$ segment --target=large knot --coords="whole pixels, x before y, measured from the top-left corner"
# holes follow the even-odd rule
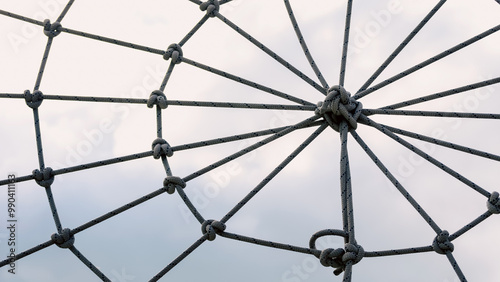
[[[71,230],[67,228],[64,228],[61,233],[55,233],[51,235],[51,239],[55,244],[61,248],[69,248],[73,246],[75,239],[73,235],[71,234]]]
[[[449,240],[449,235],[448,231],[444,230],[441,233],[436,236],[432,244],[433,250],[438,253],[441,254],[446,254],[447,251],[453,252],[454,248],[454,246]]]
[[[491,194],[489,199],[487,203],[487,207],[490,212],[494,214],[500,214],[500,204],[499,193],[495,191]]]
[[[218,221],[212,220],[207,220],[202,223],[201,229],[203,234],[208,234],[208,241],[212,241],[216,238],[216,234],[220,234],[221,233],[226,229],[226,225],[223,223]]]
[[[168,176],[163,180],[164,189],[165,187],[168,194],[172,194],[175,192],[177,184],[183,188],[187,187],[185,182],[182,178],[175,176]]]
[[[35,109],[39,107],[42,104],[43,100],[43,94],[41,91],[37,90],[34,91],[32,95],[29,90],[25,90],[24,92],[24,96],[26,103],[30,108]]]
[[[316,114],[323,115],[327,121],[334,130],[339,131],[339,126],[342,121],[347,121],[348,125],[353,129],[357,129],[357,120],[361,114],[362,107],[362,103],[357,101],[351,97],[351,94],[342,87],[337,85],[330,88],[324,101],[317,104]]]
[[[200,10],[208,12],[207,13],[207,15],[209,15],[211,17],[215,17],[215,12],[218,12],[220,7],[220,5],[218,0],[211,0],[204,2],[201,4],[200,5]]]
[[[61,32],[62,25],[58,22],[57,21],[51,24],[50,20],[48,19],[47,18],[44,22],[44,31],[43,29],[44,34],[50,38],[52,38],[60,34]]]
[[[172,59],[172,63],[178,64],[182,62],[183,52],[181,46],[178,44],[174,43],[174,44],[169,45],[166,51],[163,56],[164,59],[167,60]]]
[[[343,255],[345,254],[345,250],[341,248],[334,249],[330,248],[327,248],[321,252],[320,257],[319,255],[320,262],[323,266],[327,267],[331,267],[335,268],[334,273],[335,275],[339,275],[344,270],[345,266],[342,260]]]
[[[162,91],[158,90],[154,90],[150,95],[150,96],[147,102],[147,106],[148,108],[152,108],[154,105],[158,105],[161,109],[166,109],[168,106],[167,99],[165,95]]]
[[[155,159],[159,159],[160,157],[165,156],[169,157],[173,156],[173,151],[171,147],[167,141],[161,138],[158,138],[154,140],[152,144],[153,156]]]
[[[54,181],[54,177],[52,168],[48,167],[43,169],[41,171],[37,169],[33,170],[32,174],[33,174],[35,181],[41,186],[46,188],[51,186]]]

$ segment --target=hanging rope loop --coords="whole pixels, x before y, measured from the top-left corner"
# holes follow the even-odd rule
[[[172,194],[175,192],[176,188],[177,185],[183,188],[187,187],[185,182],[182,178],[175,176],[168,176],[164,179],[163,184],[163,185],[166,190],[168,194]]]
[[[51,239],[58,247],[63,248],[69,248],[73,246],[74,244],[75,239],[73,235],[71,234],[71,230],[67,228],[64,228],[61,233],[55,233],[51,235]]]
[[[46,168],[45,168],[41,171],[37,169],[33,170],[33,172],[32,173],[37,184],[45,188],[50,187],[54,181],[54,177],[52,168],[48,167]]]
[[[37,90],[33,92],[33,95],[29,90],[25,90],[24,92],[24,96],[26,103],[30,108],[35,109],[39,107],[42,104],[43,100],[43,94],[41,91]]]
[[[49,19],[45,19],[47,20],[44,20],[44,31],[43,29],[44,34],[50,38],[52,38],[60,34],[61,32],[62,25],[58,22],[57,21],[51,24],[51,23]]]
[[[317,104],[316,114],[323,116],[334,130],[339,131],[339,126],[342,120],[346,120],[350,128],[355,129],[357,128],[357,122],[362,110],[362,103],[355,100],[348,91],[347,91],[341,86],[337,85],[330,88],[324,101]]]
[[[218,12],[220,7],[220,4],[218,0],[211,0],[204,2],[201,4],[200,5],[200,10],[208,12],[207,13],[207,15],[209,15],[211,17],[215,17],[215,12]]]
[[[162,91],[158,90],[154,90],[150,95],[150,96],[147,102],[147,106],[148,108],[152,108],[155,105],[159,106],[162,109],[166,109],[168,106],[168,104],[166,96]]]
[[[208,234],[208,241],[212,241],[216,238],[216,234],[220,234],[221,233],[226,229],[226,225],[223,223],[218,221],[212,220],[207,220],[202,223],[201,229],[203,234]]]

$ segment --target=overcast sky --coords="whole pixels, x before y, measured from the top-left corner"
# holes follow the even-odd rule
[[[338,133],[328,128],[226,224],[228,232],[306,247],[312,234],[323,229],[342,229],[339,178],[340,143]],[[176,193],[162,195],[76,235],[75,246],[112,281],[148,281],[201,236],[200,226]],[[45,164],[55,169],[147,151],[156,137],[155,111],[143,105],[77,102],[45,100],[39,109]],[[54,39],[40,89],[45,94],[145,98],[160,85],[169,62],[154,54],[63,33]],[[342,281],[313,256],[258,246],[219,237],[202,245],[160,280],[180,282],[205,281]],[[371,161],[350,135],[349,145],[357,242],[369,251],[426,246],[432,243],[435,233]],[[62,22],[62,26],[163,50],[181,40],[204,15],[191,1],[120,1],[76,0]],[[359,125],[358,133],[441,228],[453,233],[486,211],[486,198],[375,130]],[[63,227],[74,228],[161,187],[165,174],[160,160],[144,159],[57,176],[52,189]],[[438,1],[394,0],[368,1],[354,0],[345,87],[354,94]],[[324,96],[215,17],[209,20],[182,48],[186,57],[317,104]],[[189,182],[185,191],[206,219],[220,219],[315,130],[311,128],[295,132]],[[500,76],[499,34],[494,34],[469,47],[361,99],[365,108],[374,108]],[[380,82],[500,23],[500,6],[495,0],[449,0],[376,81]],[[163,136],[172,146],[293,124],[311,116],[311,112],[180,107],[170,106],[163,112]],[[221,7],[221,13],[314,80],[318,82],[301,49],[282,0],[235,0]],[[330,86],[338,84],[346,6],[346,1],[296,1],[290,1],[309,49]],[[19,93],[33,88],[47,39],[40,27],[0,15],[0,93]],[[0,104],[0,180],[12,173],[22,177],[38,167],[32,110],[20,99],[1,99]],[[285,100],[185,64],[176,65],[165,91],[167,99],[293,104]],[[395,257],[365,258],[353,268],[353,281],[425,281],[450,282],[459,281],[446,257],[433,252]],[[374,116],[373,120],[500,155],[498,121],[414,117]],[[500,215],[493,216],[454,241],[454,255],[469,281],[496,281],[500,275],[499,260]],[[16,262],[16,276],[0,268],[0,281],[98,281],[97,277],[69,251],[52,246]],[[16,242],[20,251],[35,247],[56,232],[45,191],[33,181],[17,183],[18,223]],[[499,191],[497,175],[500,163],[407,139],[488,191]],[[410,109],[469,112],[499,113],[500,85],[417,105]],[[261,139],[256,138],[214,146],[177,152],[169,159],[174,175],[184,177]],[[59,0],[26,0],[22,1],[1,1],[0,9],[28,17],[55,20],[67,1]],[[342,239],[328,236],[317,243],[322,249],[342,247]],[[0,226],[7,225],[6,193],[0,193]],[[0,228],[0,255],[7,256],[7,229]]]

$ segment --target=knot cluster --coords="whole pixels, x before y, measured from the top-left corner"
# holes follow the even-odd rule
[[[441,254],[446,254],[447,251],[453,252],[454,248],[454,246],[449,240],[449,235],[448,231],[444,230],[439,234],[437,235],[432,244],[433,250],[438,253]]]
[[[54,181],[54,177],[52,168],[48,167],[43,169],[42,170],[42,171],[35,169],[32,173],[35,180],[40,186],[45,187],[45,188],[50,187]]]
[[[324,101],[317,104],[316,114],[322,115],[329,124],[334,130],[339,131],[339,126],[342,121],[346,121],[351,129],[357,129],[357,121],[361,113],[362,108],[362,104],[351,97],[351,94],[342,87],[337,85],[330,88],[326,98]]]
[[[55,233],[51,235],[51,239],[58,247],[63,248],[69,248],[73,246],[75,239],[73,235],[71,233],[70,229],[66,228],[64,229],[63,229],[61,233]]]
[[[39,107],[42,103],[43,101],[43,94],[41,91],[37,90],[34,91],[33,94],[28,90],[25,90],[24,92],[24,96],[26,103],[30,108],[35,109]]]
[[[44,22],[44,31],[43,29],[44,34],[50,38],[52,38],[60,34],[61,32],[62,25],[58,22],[57,21],[51,24],[50,20],[48,19],[47,18]]]
[[[347,263],[355,264],[359,262],[364,256],[365,252],[363,248],[355,243],[346,243],[344,249],[340,248],[335,249],[329,248],[322,251],[319,257],[320,262],[323,266],[335,268],[334,272],[335,276],[341,274],[345,270]]]
[[[215,17],[215,12],[218,12],[219,10],[220,5],[218,0],[211,0],[204,2],[201,4],[200,5],[200,10],[208,12],[207,13],[207,15],[209,15],[211,17]]]
[[[182,178],[175,176],[168,176],[164,179],[163,184],[163,185],[166,190],[168,194],[172,194],[175,192],[176,188],[177,185],[183,188],[187,187],[185,182]]]
[[[163,57],[166,60],[172,59],[172,63],[178,64],[182,62],[183,51],[180,45],[176,43],[169,45]]]
[[[226,229],[226,225],[223,223],[218,221],[212,220],[207,220],[202,224],[201,229],[203,234],[208,234],[208,241],[212,241],[216,238],[216,234],[220,234],[221,233]]]

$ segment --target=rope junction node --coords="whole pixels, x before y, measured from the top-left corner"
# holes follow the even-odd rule
[[[323,266],[335,268],[334,275],[343,274],[343,282],[352,281],[353,266],[361,262],[363,258],[389,256],[427,252],[445,254],[460,281],[468,281],[451,252],[455,249],[452,242],[494,214],[500,214],[499,192],[489,192],[404,139],[400,135],[499,162],[500,156],[446,141],[378,123],[371,119],[370,115],[395,115],[487,119],[500,120],[500,114],[396,110],[411,105],[416,105],[471,90],[499,83],[499,77],[482,81],[390,105],[377,109],[364,109],[360,99],[404,77],[468,46],[500,30],[498,25],[463,42],[386,80],[371,86],[376,79],[447,1],[442,0],[430,10],[416,27],[352,97],[344,87],[348,54],[350,23],[354,0],[347,0],[347,8],[339,80],[331,88],[314,60],[303,36],[289,0],[284,0],[284,4],[300,45],[316,77],[309,77],[220,13],[220,7],[232,0],[189,0],[206,13],[179,43],[171,44],[166,51],[63,27],[61,22],[75,1],[70,0],[54,23],[47,19],[43,22],[1,10],[0,15],[43,27],[43,32],[48,38],[41,64],[32,93],[29,89],[21,93],[0,93],[0,98],[23,99],[33,112],[39,167],[29,174],[15,178],[15,182],[34,181],[45,189],[57,232],[51,235],[51,240],[17,254],[12,258],[0,261],[0,268],[53,245],[70,251],[102,281],[111,281],[76,248],[74,235],[90,228],[164,193],[173,194],[177,191],[181,200],[201,225],[202,236],[177,257],[152,277],[150,281],[158,281],[206,241],[213,241],[218,236],[225,238],[267,247],[315,256]],[[297,246],[250,237],[226,231],[228,221],[324,131],[329,126],[339,133],[341,142],[340,153],[340,184],[342,228],[321,230],[311,236],[308,247]],[[156,138],[152,143],[150,151],[54,170],[45,165],[39,114],[39,108],[44,100],[77,101],[112,103],[144,104],[149,108],[156,106]],[[171,61],[161,85],[152,92],[148,99],[105,97],[88,97],[65,95],[45,95],[39,90],[48,56],[55,37],[65,33],[154,54]],[[435,234],[435,238],[429,238],[430,245],[398,249],[367,251],[357,243],[355,232],[353,196],[354,190],[351,180],[351,170],[347,142],[350,134],[378,168]],[[55,175],[77,172],[81,170],[95,169],[113,164],[151,157],[160,159],[166,174],[161,188],[74,228],[63,228],[51,189]],[[468,224],[451,234],[440,227],[413,197],[410,193],[382,162],[357,132],[358,122],[363,126],[375,129],[456,179],[475,192],[487,198],[486,211]],[[315,104],[227,72],[203,64],[184,57],[182,48],[207,20],[219,20],[309,85],[321,95],[326,96],[322,102]],[[313,132],[239,202],[219,220],[206,220],[184,191],[188,182],[274,141],[288,134],[306,128],[314,128]],[[310,117],[295,124],[173,146],[163,139],[162,114],[170,106],[196,107],[302,111],[311,113]],[[220,76],[282,99],[291,104],[239,103],[226,102],[166,100],[165,90],[175,65],[181,63]],[[261,136],[265,138],[184,177],[174,176],[168,160],[175,152],[242,140]],[[322,236],[341,236],[344,240],[344,247],[318,250],[315,241]],[[10,179],[0,180],[0,187],[12,183]]]

